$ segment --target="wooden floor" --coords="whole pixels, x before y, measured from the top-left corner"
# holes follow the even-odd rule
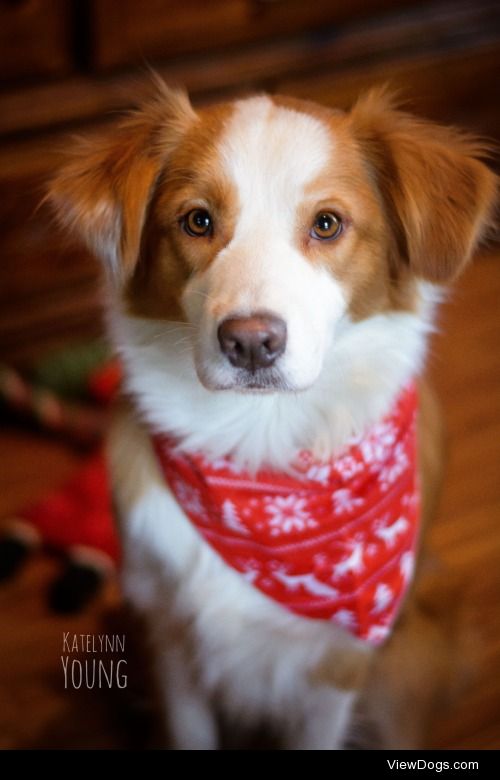
[[[500,254],[498,250],[484,255],[469,269],[451,293],[448,304],[443,307],[440,322],[441,333],[434,339],[428,371],[441,398],[449,436],[449,457],[446,482],[439,513],[431,533],[432,544],[447,566],[450,574],[460,585],[460,603],[470,635],[470,662],[474,663],[477,680],[473,681],[467,694],[444,724],[436,724],[436,744],[471,748],[500,749],[500,391]]]
[[[431,533],[433,550],[446,562],[445,576],[460,584],[456,603],[465,617],[464,631],[470,637],[468,657],[464,659],[469,687],[446,717],[439,716],[433,730],[432,747],[500,748],[500,494],[500,250],[483,254],[461,279],[443,309],[440,321],[441,332],[433,341],[428,370],[440,394],[448,426],[450,455],[446,485],[439,514]],[[111,585],[101,600],[82,615],[72,619],[52,616],[46,608],[46,589],[57,571],[57,562],[41,555],[27,566],[21,576],[0,589],[0,748],[119,748],[139,746],[144,736],[144,712],[148,707],[138,691],[140,685],[131,664],[127,690],[65,690],[61,661],[63,632],[83,634],[126,629],[120,614],[118,591]],[[13,429],[0,433],[0,517],[14,509],[71,472],[78,458],[62,446]]]

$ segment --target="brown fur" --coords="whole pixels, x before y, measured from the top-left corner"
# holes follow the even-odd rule
[[[309,679],[312,684],[319,687],[324,686],[332,686],[338,689],[348,691],[358,691],[362,689],[372,661],[373,651],[366,649],[346,653],[345,651],[341,652],[331,649],[310,672]]]
[[[378,312],[397,309],[412,310],[415,305],[415,278],[444,283],[457,276],[490,224],[496,177],[479,161],[485,150],[479,143],[451,129],[438,127],[396,109],[391,99],[380,89],[359,100],[350,113],[335,112],[309,103],[274,97],[275,105],[312,114],[335,133],[331,160],[325,160],[325,173],[310,185],[297,219],[296,243],[310,262],[328,267],[349,294],[351,316],[357,321]],[[159,96],[105,137],[81,143],[65,168],[52,182],[51,196],[65,225],[75,228],[109,264],[116,257],[125,303],[133,313],[146,317],[185,320],[181,298],[188,277],[207,267],[232,237],[239,205],[231,184],[221,175],[216,144],[231,114],[232,103],[194,112],[183,95],[161,87]],[[437,681],[446,678],[447,629],[425,610],[418,581],[391,640],[376,655],[374,667],[369,670],[370,651],[344,656],[333,650],[313,670],[310,681],[350,690],[365,686],[363,713],[378,720],[384,747],[414,746],[422,736],[424,722],[436,700]],[[120,481],[122,510],[129,508],[161,477],[146,433],[128,412],[114,424],[109,444],[114,478]],[[419,427],[424,526],[435,509],[441,475],[442,455],[439,415],[426,387],[422,388]],[[180,219],[193,207],[207,207],[214,216],[214,236],[192,239],[181,230]],[[319,210],[332,210],[343,219],[345,230],[335,242],[317,242],[308,233]]]
[[[479,239],[490,225],[497,186],[496,177],[479,160],[487,154],[488,146],[454,129],[439,126],[397,110],[392,99],[385,90],[373,90],[355,105],[350,115],[350,127],[366,160],[367,168],[379,189],[389,223],[393,231],[395,244],[393,250],[417,276],[433,282],[449,282],[463,269]]]
[[[185,95],[165,87],[159,81],[157,97],[137,112],[131,114],[110,132],[90,139],[81,139],[75,144],[66,165],[51,182],[49,196],[63,225],[78,233],[96,254],[101,255],[114,248],[120,268],[119,278],[127,279],[133,271],[138,260],[143,228],[154,186],[176,139],[197,119]]]
[[[223,177],[216,163],[216,143],[232,110],[230,105],[222,105],[199,111],[199,120],[186,130],[170,155],[153,201],[143,243],[141,260],[128,286],[126,293],[128,306],[133,313],[146,317],[183,320],[184,316],[180,302],[183,288],[191,273],[205,269],[228,241],[233,231],[236,213],[236,197],[229,182]],[[217,229],[213,237],[191,238],[180,228],[179,220],[195,207],[205,207],[212,213]]]
[[[107,456],[114,483],[120,485],[120,499],[123,505],[120,509],[128,511],[155,485],[164,485],[164,479],[160,471],[151,443],[150,435],[135,417],[131,404],[124,399],[115,408],[107,440]]]
[[[481,144],[456,131],[414,118],[395,108],[392,100],[383,90],[375,90],[359,100],[350,113],[346,114],[303,101],[274,96],[274,105],[311,114],[330,129],[335,139],[331,159],[326,161],[323,175],[310,184],[297,223],[297,243],[307,258],[328,267],[348,292],[350,313],[355,321],[390,308],[412,310],[415,305],[415,276],[437,282],[450,281],[461,269],[490,222],[496,184],[495,176],[477,159],[486,151]],[[190,275],[204,269],[231,239],[239,205],[231,184],[222,176],[216,146],[233,110],[230,102],[194,112],[183,94],[161,87],[158,96],[106,136],[80,143],[66,167],[52,182],[51,195],[63,222],[78,231],[98,254],[113,246],[122,272],[117,275],[126,281],[125,297],[129,309],[140,316],[185,321],[180,295]],[[310,227],[320,209],[332,210],[341,216],[346,230],[335,242],[322,242],[309,238]],[[179,226],[181,217],[196,206],[209,208],[216,226],[213,237],[191,239]]]

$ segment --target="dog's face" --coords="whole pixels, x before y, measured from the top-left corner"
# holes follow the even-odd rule
[[[77,227],[115,276],[115,288],[132,316],[189,324],[197,375],[206,388],[251,391],[301,390],[311,386],[319,376],[328,350],[342,324],[393,309],[411,310],[416,304],[416,279],[442,282],[454,276],[471,254],[488,221],[495,190],[494,176],[476,158],[479,149],[453,132],[425,124],[393,109],[382,93],[369,95],[347,114],[283,98],[256,97],[194,112],[184,96],[164,90],[160,97],[106,138],[81,148],[53,184],[53,196],[65,221]]]
[[[370,287],[379,300],[371,303],[372,308],[382,304],[386,249],[381,208],[359,157],[337,119],[326,110],[322,119],[265,98],[260,97],[203,113],[180,140],[160,181],[151,207],[143,270],[129,284],[128,297],[132,310],[151,317],[150,291],[153,287],[158,316],[185,318],[194,326],[195,360],[199,379],[210,389],[299,390],[310,386],[319,375],[328,346],[335,335],[335,326],[346,311],[358,308],[362,288]]]

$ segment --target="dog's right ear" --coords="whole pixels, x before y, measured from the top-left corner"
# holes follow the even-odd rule
[[[173,148],[182,134],[197,118],[185,93],[169,89],[158,78],[156,97],[106,133],[96,138],[78,139],[66,162],[50,183],[47,199],[53,206],[62,225],[79,235],[91,250],[102,260],[109,275],[117,281],[125,281],[131,274],[139,258],[142,231],[155,186]]]

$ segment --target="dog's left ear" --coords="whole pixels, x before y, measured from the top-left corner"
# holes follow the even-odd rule
[[[169,89],[157,78],[155,98],[98,137],[77,140],[70,149],[65,163],[50,184],[47,198],[53,206],[62,225],[77,234],[101,260],[109,276],[119,283],[125,281],[132,273],[139,259],[142,232],[155,184],[168,161],[169,154],[182,133],[197,118],[186,95],[180,91]]]
[[[452,280],[465,265],[492,222],[497,190],[497,177],[479,160],[488,152],[484,145],[455,130],[418,119],[394,108],[392,99],[385,90],[375,90],[359,100],[352,110],[349,119],[353,133],[379,189],[396,241],[397,251],[417,276],[432,282],[446,282]]]

